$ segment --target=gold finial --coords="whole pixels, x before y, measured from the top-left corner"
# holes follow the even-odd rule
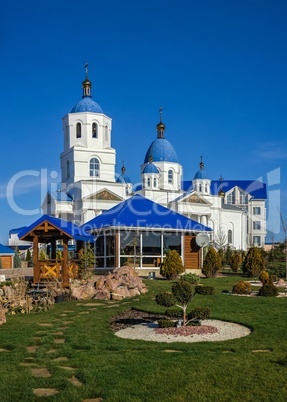
[[[224,179],[221,174],[219,178],[220,184],[219,190],[218,192],[218,196],[223,197],[225,197],[225,193],[222,189],[222,182]]]
[[[162,121],[162,113],[163,109],[162,105],[159,109],[160,115],[160,121],[157,125],[157,128],[158,138],[164,138],[164,134],[165,126],[163,122]]]
[[[149,163],[152,163],[153,159],[151,154],[149,157]]]
[[[122,166],[121,170],[122,174],[125,174],[126,169],[124,165],[124,161],[122,162]]]
[[[200,169],[202,170],[204,168],[203,157],[201,154],[200,159]]]

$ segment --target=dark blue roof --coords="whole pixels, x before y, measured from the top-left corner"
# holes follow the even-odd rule
[[[100,113],[102,114],[103,112],[99,104],[92,100],[90,96],[85,96],[72,108],[71,113],[87,112]]]
[[[9,233],[10,234],[17,234],[21,232],[22,231],[28,227],[26,226],[22,226],[24,227],[15,228],[10,230]]]
[[[222,183],[218,180],[212,180],[210,190],[211,195],[217,195],[219,190],[222,189],[225,193],[236,186],[240,188],[245,191],[256,199],[267,199],[266,184],[257,180],[223,180]],[[192,181],[182,181],[182,189],[185,191],[191,191],[193,188]]]
[[[159,172],[158,168],[152,163],[148,163],[145,167],[143,171],[143,174],[158,174]]]
[[[207,174],[205,170],[201,169],[197,171],[194,177],[194,181],[196,179],[209,179]]]
[[[163,138],[156,138],[158,139],[154,140],[148,149],[145,158],[144,163],[148,163],[151,157],[154,162],[159,162],[164,161],[173,162],[177,163],[178,161],[176,153],[173,147],[170,142]]]
[[[119,175],[116,180],[117,183],[131,183],[131,181],[128,175],[124,173],[124,174]]]
[[[57,229],[68,235],[68,237],[83,241],[90,242],[94,240],[93,236],[88,234],[84,233],[82,229],[74,223],[57,218],[48,215],[44,215],[41,217],[25,229],[19,233],[19,239],[24,240],[26,236],[27,236],[40,225],[44,222],[47,221]]]
[[[0,243],[0,254],[15,254],[15,251],[11,248]]]
[[[51,197],[57,201],[63,201],[72,202],[73,200],[73,199],[68,193],[58,190],[60,191],[52,191],[48,193],[52,196]]]
[[[190,231],[194,232],[211,231],[212,229],[186,217],[176,212],[162,206],[140,195],[134,195],[134,196],[126,200],[81,226],[87,232],[111,227],[136,228],[143,228],[151,230],[162,229],[167,230]]]

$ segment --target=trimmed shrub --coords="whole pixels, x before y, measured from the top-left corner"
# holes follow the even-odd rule
[[[217,273],[221,270],[222,266],[221,258],[220,257],[217,252],[213,247],[209,247],[209,249],[203,263],[202,272],[207,278],[214,277],[215,277]]]
[[[235,294],[250,294],[251,292],[251,284],[249,282],[243,281],[239,281],[233,286],[232,293]]]
[[[201,320],[202,320],[206,319],[210,317],[210,308],[208,307],[196,307],[198,308],[194,308],[188,315],[188,320],[196,319]]]
[[[261,271],[265,269],[265,260],[263,256],[262,250],[257,247],[251,247],[248,252],[243,262],[242,267],[243,273],[250,277],[257,277]]]
[[[175,283],[172,286],[172,293],[176,300],[178,302],[183,305],[184,305],[188,304],[191,300],[193,295],[193,289],[190,283],[184,281],[180,281]]]
[[[241,261],[241,257],[239,253],[235,252],[234,252],[231,257],[230,262],[230,266],[233,272],[237,272],[240,266]]]
[[[159,328],[167,328],[176,327],[176,322],[170,320],[160,319],[162,320],[158,320],[158,324]]]
[[[182,260],[180,256],[177,252],[176,250],[170,250],[166,256],[162,265],[161,266],[160,270],[160,274],[164,277],[169,280],[173,280],[177,278],[177,276],[185,271],[185,268],[183,267]]]
[[[261,272],[259,276],[259,279],[262,283],[263,285],[267,283],[270,279],[269,274],[266,270],[265,270],[261,271]]]
[[[182,318],[182,311],[174,308],[171,308],[165,311],[165,315],[172,318]]]
[[[198,275],[191,273],[187,273],[181,276],[181,280],[188,282],[193,285],[199,284],[200,280],[200,277]]]
[[[262,286],[259,290],[258,296],[270,297],[274,297],[278,296],[278,292],[279,293],[277,288],[273,283],[269,282],[268,282]]]
[[[173,294],[169,292],[161,292],[155,296],[155,300],[157,304],[167,307],[173,307],[176,301],[175,298]]]
[[[215,294],[215,288],[212,286],[196,286],[195,289],[195,293],[203,295],[211,295]]]

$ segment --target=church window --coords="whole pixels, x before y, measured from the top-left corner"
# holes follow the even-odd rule
[[[157,181],[155,177],[154,180],[154,187],[157,187]]]
[[[231,204],[229,205],[235,204],[235,194],[234,190],[228,194],[227,197],[227,204]]]
[[[244,193],[240,191],[239,194],[239,204],[241,205],[245,205],[246,203],[246,197],[245,193]]]
[[[206,183],[205,186],[205,193],[208,193],[208,187]]]
[[[261,230],[261,222],[259,221],[253,221],[253,230]]]
[[[92,137],[94,138],[98,138],[98,128],[97,123],[93,123],[92,126]]]
[[[200,183],[199,186],[199,192],[202,192],[202,183]]]
[[[76,128],[76,138],[81,138],[81,123],[77,123]]]
[[[232,230],[228,230],[228,244],[232,244]]]
[[[168,182],[169,184],[173,184],[173,171],[170,169],[168,172]]]
[[[151,180],[149,177],[147,180],[147,186],[150,187],[151,185]]]
[[[108,130],[109,132],[108,127],[106,124],[105,129],[105,142],[108,142]]]
[[[253,236],[253,245],[259,247],[261,246],[261,237],[259,236]]]
[[[253,207],[253,214],[256,215],[261,215],[261,208],[259,207]]]
[[[100,166],[99,161],[97,158],[92,158],[90,161],[90,176],[93,177],[99,177],[100,170]]]
[[[70,163],[68,159],[67,163],[66,168],[67,166],[67,179],[71,178],[70,177]]]

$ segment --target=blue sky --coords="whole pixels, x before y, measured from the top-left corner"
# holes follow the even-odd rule
[[[166,125],[166,138],[173,144],[184,170],[185,180],[194,178],[202,154],[209,177],[217,180],[221,174],[225,179],[256,179],[261,177],[266,181],[274,204],[270,226],[279,240],[283,237],[279,232],[279,206],[284,217],[287,216],[286,200],[287,160],[287,83],[286,78],[287,64],[286,33],[287,3],[282,0],[183,0],[107,1],[87,0],[82,3],[73,0],[23,1],[12,0],[2,5],[0,20],[0,41],[2,60],[0,67],[1,99],[0,214],[0,242],[7,242],[9,229],[32,223],[40,214],[40,206],[46,189],[45,175],[48,183],[59,181],[60,167],[59,158],[63,145],[61,120],[81,97],[85,61],[89,62],[89,77],[93,84],[93,98],[113,120],[112,146],[117,149],[117,164],[119,172],[123,159],[132,182],[139,182],[139,165],[143,162],[147,148],[156,137],[155,127],[159,120],[158,107],[163,106],[163,120]],[[8,184],[13,190],[13,199],[6,196]],[[30,210],[31,215],[23,214],[20,209]],[[14,188],[12,179],[18,174]]]

